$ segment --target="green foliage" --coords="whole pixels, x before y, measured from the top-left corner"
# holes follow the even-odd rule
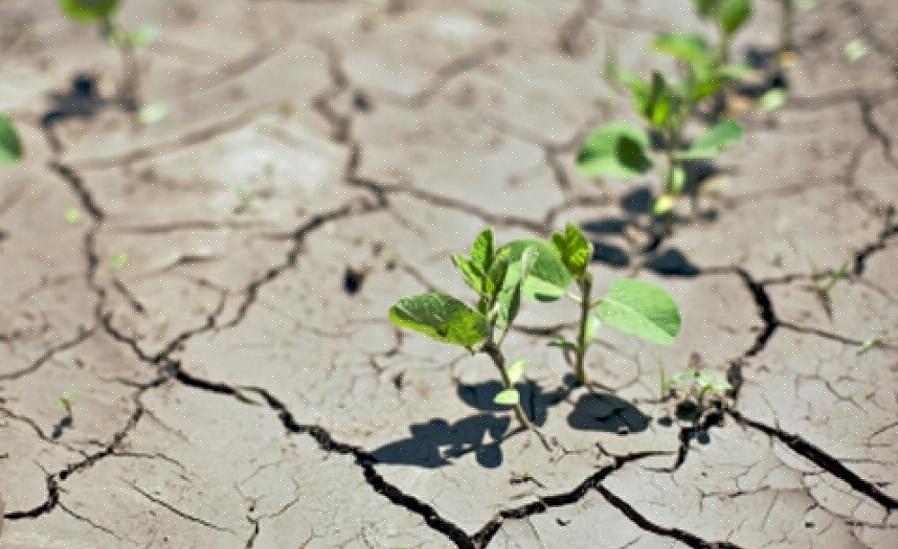
[[[539,301],[554,301],[562,296],[571,282],[571,276],[562,260],[561,256],[553,246],[545,242],[537,240],[516,240],[507,244],[500,249],[499,253],[508,252],[511,263],[508,269],[503,286],[507,287],[515,282],[520,276],[524,252],[529,248],[535,248],[536,258],[528,277],[524,280],[522,288],[523,295],[528,298]]]
[[[665,291],[651,284],[631,279],[619,279],[613,283],[608,295],[602,298],[596,309],[599,318],[604,324],[620,331],[660,345],[669,345],[680,331],[681,320],[677,305]]]
[[[520,395],[518,391],[512,388],[513,389],[506,389],[498,393],[494,398],[494,403],[499,405],[510,406],[514,406],[520,404]]]
[[[863,58],[867,53],[867,46],[865,41],[859,37],[846,43],[842,50],[844,56],[849,62],[853,63]]]
[[[739,30],[752,15],[753,9],[751,0],[692,0],[700,17],[712,20],[719,28],[725,37],[729,37]]]
[[[79,23],[94,23],[109,19],[119,6],[119,0],[60,0],[60,6],[64,14],[73,21]]]
[[[662,396],[666,396],[673,390],[680,390],[687,394],[697,392],[697,397],[701,398],[710,393],[721,395],[725,394],[733,389],[732,385],[726,380],[715,373],[704,370],[693,368],[689,368],[674,375],[669,378],[665,378],[663,370],[661,370],[661,390]]]
[[[526,365],[526,359],[519,359],[506,366],[506,374],[511,384],[514,384],[518,382],[523,378]]]
[[[398,326],[420,332],[438,341],[470,348],[486,339],[490,331],[487,318],[454,297],[440,293],[434,292],[402,298],[390,309],[390,320]]]
[[[702,62],[708,58],[712,54],[707,42],[701,35],[689,33],[664,33],[656,37],[654,44],[656,51],[666,54],[676,59],[689,63]]]
[[[768,112],[777,110],[785,106],[788,101],[788,95],[787,91],[781,88],[772,88],[764,93],[758,101],[758,105],[762,111]]]
[[[688,149],[676,152],[675,156],[681,160],[708,159],[716,157],[725,149],[735,145],[742,139],[743,132],[741,126],[733,120],[727,120],[717,124],[695,140]]]
[[[564,233],[553,233],[551,236],[551,242],[571,276],[574,278],[580,278],[586,270],[593,254],[593,246],[577,228],[571,224],[567,224]]]
[[[0,166],[16,164],[21,158],[22,154],[22,147],[20,139],[17,132],[10,119],[4,116],[0,115]]]
[[[643,128],[627,123],[614,123],[604,126],[587,137],[577,158],[577,166],[580,172],[586,175],[624,179],[629,179],[645,173],[652,167],[652,160],[648,157],[649,139]]]

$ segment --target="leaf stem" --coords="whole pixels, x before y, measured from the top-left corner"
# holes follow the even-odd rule
[[[591,274],[587,269],[577,282],[581,293],[580,306],[580,315],[579,330],[575,354],[576,356],[575,374],[578,382],[582,385],[586,385],[585,360],[586,353],[590,343],[590,334],[587,333],[591,303],[592,278]]]

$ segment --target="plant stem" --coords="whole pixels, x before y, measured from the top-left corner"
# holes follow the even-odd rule
[[[504,390],[513,389],[514,387],[507,373],[505,366],[505,358],[498,345],[494,342],[491,336],[480,350],[489,356],[499,371],[502,381]],[[535,427],[527,416],[520,403],[516,403],[513,407],[516,417],[523,427],[530,430],[535,430]]]
[[[580,306],[581,311],[576,352],[576,361],[575,372],[577,380],[581,385],[585,385],[587,381],[585,370],[585,357],[590,341],[590,336],[587,332],[591,302],[592,277],[590,271],[585,271],[578,281],[578,285],[581,293]]]
[[[793,30],[794,22],[793,21],[795,8],[793,0],[781,0],[782,4],[781,50],[785,52],[794,51]]]

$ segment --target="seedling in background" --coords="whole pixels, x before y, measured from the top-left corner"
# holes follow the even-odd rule
[[[21,141],[17,132],[11,121],[8,117],[0,115],[0,166],[6,166],[15,164],[19,162],[22,156],[22,148]]]
[[[119,270],[124,268],[128,264],[129,258],[128,254],[123,252],[123,253],[118,254],[112,259],[110,263],[110,267],[115,270]]]
[[[751,0],[692,0],[699,17],[711,22],[716,26],[719,36],[719,60],[725,64],[729,59],[729,51],[733,36],[751,17],[753,9]]]
[[[727,80],[715,76],[706,78],[691,69],[681,82],[669,82],[660,72],[654,71],[650,82],[631,75],[618,73],[629,90],[634,107],[642,117],[649,131],[637,125],[625,122],[612,123],[600,128],[586,138],[577,159],[577,165],[580,172],[586,175],[627,180],[646,174],[654,167],[658,156],[662,157],[664,165],[664,191],[654,201],[653,212],[657,217],[668,216],[685,187],[687,177],[683,163],[687,161],[712,159],[742,139],[742,127],[732,119],[721,121],[688,144],[684,140],[684,128],[689,117],[700,102],[716,94]],[[657,154],[652,146],[649,132],[658,136],[661,143]],[[697,210],[697,192],[693,196],[693,210]]]
[[[853,63],[863,58],[867,53],[867,47],[866,42],[862,39],[858,38],[850,41],[843,46],[843,54],[847,61]]]
[[[80,211],[76,208],[69,208],[65,211],[64,216],[66,223],[73,226],[77,226],[81,224],[83,217]]]
[[[660,391],[662,401],[673,398],[677,404],[676,416],[697,422],[701,419],[707,409],[733,389],[732,385],[720,375],[702,368],[701,361],[697,354],[693,354],[690,360],[690,366],[685,370],[667,378],[662,365],[659,369],[660,379]]]
[[[138,111],[138,119],[144,123],[155,123],[165,117],[167,109],[160,105],[143,105],[141,98],[140,69],[136,54],[137,49],[154,41],[158,34],[158,29],[150,25],[143,25],[133,29],[127,29],[118,22],[118,12],[122,4],[121,0],[59,0],[61,10],[68,19],[76,23],[96,25],[105,41],[119,51],[122,58],[123,73],[118,96],[127,110]]]
[[[647,283],[630,279],[619,279],[613,282],[608,295],[598,299],[593,299],[593,277],[588,267],[593,254],[593,246],[574,225],[568,224],[563,232],[551,234],[551,248],[548,256],[557,265],[541,270],[537,276],[542,276],[544,284],[553,286],[558,289],[550,292],[544,290],[541,299],[547,301],[566,295],[579,305],[578,329],[576,341],[570,341],[560,338],[550,344],[564,350],[566,358],[572,353],[576,378],[580,384],[588,383],[585,368],[586,354],[601,325],[607,325],[620,331],[660,345],[669,345],[680,331],[681,319],[676,303],[664,290]],[[572,282],[576,288],[576,292],[567,291]]]
[[[821,272],[813,261],[811,263],[812,273],[811,278],[812,284],[811,289],[817,297],[829,318],[833,317],[831,291],[837,283],[848,276],[848,261],[844,261],[836,271]]]

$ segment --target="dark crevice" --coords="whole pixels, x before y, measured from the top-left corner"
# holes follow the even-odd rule
[[[640,513],[632,506],[602,485],[598,485],[594,488],[613,506],[620,511],[632,522],[642,529],[657,535],[675,539],[688,546],[699,549],[740,549],[738,545],[724,541],[708,541],[696,535],[676,527],[666,527],[656,524]]]
[[[734,271],[742,280],[751,294],[757,307],[763,325],[752,346],[743,353],[743,356],[749,357],[754,356],[763,350],[767,343],[781,323],[774,310],[772,301],[763,284],[757,281],[745,270],[739,267],[734,267]]]
[[[50,169],[57,173],[64,179],[79,198],[82,206],[87,213],[97,222],[102,222],[105,217],[105,213],[96,202],[80,176],[73,167],[54,161],[49,164]]]
[[[742,425],[750,427],[780,441],[792,450],[848,484],[855,490],[869,497],[881,505],[890,512],[898,508],[898,500],[884,493],[873,483],[863,479],[846,467],[837,459],[798,435],[786,432],[782,430],[748,418],[735,410],[730,409],[726,412]]]
[[[855,276],[859,276],[863,275],[866,267],[866,262],[873,254],[886,248],[888,241],[898,235],[898,224],[894,223],[893,219],[895,212],[892,206],[887,211],[885,217],[885,224],[876,241],[865,246],[854,254],[852,272]]]

